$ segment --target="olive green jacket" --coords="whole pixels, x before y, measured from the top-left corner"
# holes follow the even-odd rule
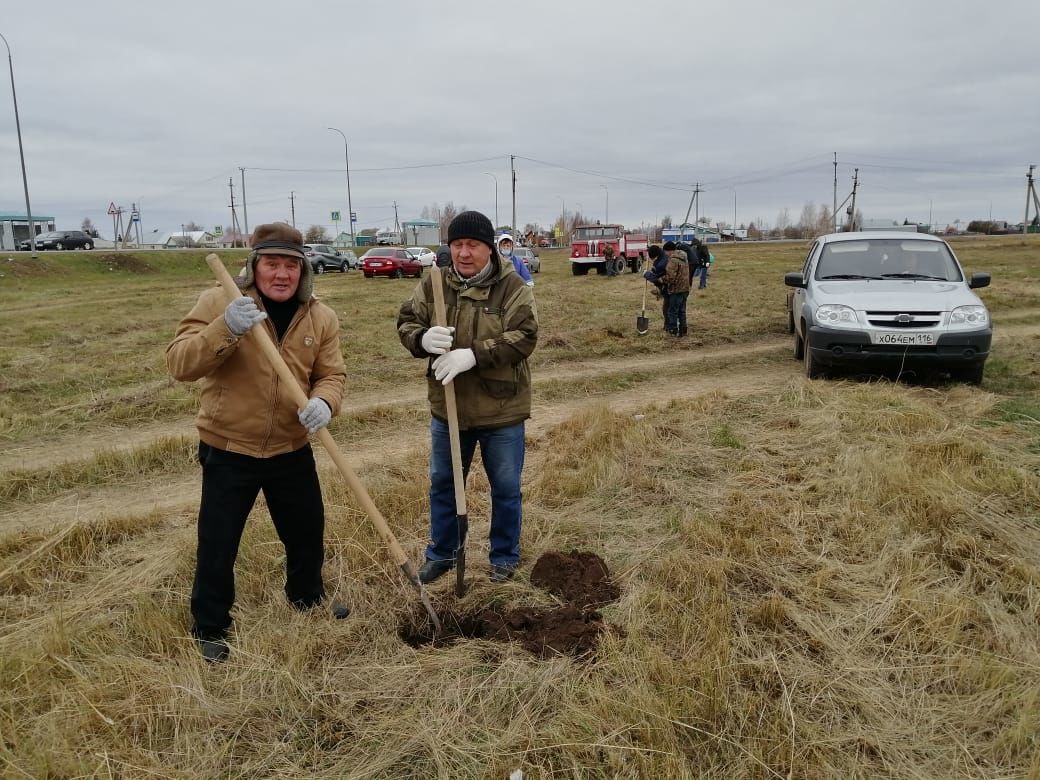
[[[498,271],[484,285],[469,287],[451,268],[441,269],[448,326],[455,326],[454,348],[472,348],[477,366],[454,379],[460,429],[505,427],[519,423],[531,416],[531,378],[527,360],[537,344],[538,324],[533,291],[514,270],[511,263],[500,263],[494,258]],[[432,274],[427,274],[416,287],[410,299],[401,306],[397,323],[400,341],[415,357],[433,359],[421,346],[422,335],[434,324]],[[443,420],[447,417],[444,388],[427,365],[428,396],[433,416]]]

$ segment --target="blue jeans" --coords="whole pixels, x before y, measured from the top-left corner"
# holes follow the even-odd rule
[[[702,289],[706,288],[707,284],[708,275],[709,267],[706,265],[700,267],[696,272],[700,278],[698,289]]]
[[[464,477],[468,476],[476,446],[480,444],[481,456],[491,489],[490,564],[514,567],[519,563],[522,514],[521,476],[525,451],[524,423],[502,428],[461,430],[460,435],[461,452]],[[427,560],[454,560],[458,541],[458,529],[448,424],[434,417],[431,422],[430,502],[431,510],[431,540],[426,550]]]
[[[666,330],[673,335],[686,335],[687,329],[686,309],[689,292],[680,292],[668,294],[668,301],[666,317]]]

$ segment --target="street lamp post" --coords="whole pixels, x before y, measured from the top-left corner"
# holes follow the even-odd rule
[[[603,184],[598,186],[604,188],[605,192],[605,215],[604,224],[609,224],[609,190],[608,185]]]
[[[566,209],[565,200],[561,195],[556,195],[557,198],[561,200],[562,215],[561,220],[561,240],[565,235],[567,230],[566,219]]]
[[[349,150],[345,134],[337,128],[329,127],[328,130],[338,132],[344,140],[346,180],[348,204],[348,221],[350,226],[351,242],[351,247],[355,247],[355,239],[354,216],[352,209],[349,167]]]
[[[495,225],[496,231],[499,225],[498,202],[498,188],[497,177],[493,174],[488,172],[484,172],[484,175],[488,175],[494,180],[495,186]]]
[[[30,236],[30,247],[33,259],[37,257],[35,239],[35,227],[32,219],[23,147],[20,126],[13,69],[13,62],[10,47],[5,37],[0,33],[0,38],[7,48],[13,101],[20,158],[28,225]]]

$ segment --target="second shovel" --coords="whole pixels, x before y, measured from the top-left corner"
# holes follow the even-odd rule
[[[456,595],[460,598],[465,595],[465,546],[468,529],[468,520],[465,490],[465,477],[462,463],[460,438],[455,390],[453,382],[449,382],[444,387],[449,436],[453,471],[458,533],[458,546],[456,552]],[[441,275],[441,269],[434,264],[430,269],[434,301],[434,324],[448,327]]]

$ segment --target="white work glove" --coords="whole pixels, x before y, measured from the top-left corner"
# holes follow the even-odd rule
[[[468,348],[463,348],[450,351],[434,360],[432,366],[435,378],[445,386],[449,383],[458,375],[476,366],[476,359],[473,350]]]
[[[322,398],[312,398],[303,410],[299,411],[298,415],[300,422],[307,430],[309,434],[313,434],[326,426],[331,421],[332,413],[330,408]]]
[[[259,309],[254,300],[247,296],[242,296],[231,301],[225,309],[224,320],[229,331],[236,336],[240,337],[246,334],[252,327],[266,318],[267,314]]]
[[[436,326],[432,326],[423,335],[421,339],[421,345],[426,352],[436,355],[442,355],[450,350],[453,340],[454,327]]]

